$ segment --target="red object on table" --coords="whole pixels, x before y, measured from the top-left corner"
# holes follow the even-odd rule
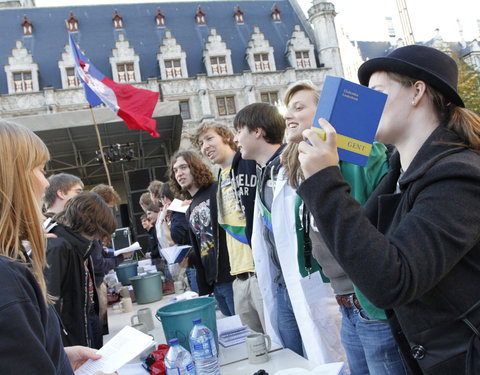
[[[150,354],[154,357],[155,361],[149,368],[150,374],[153,375],[166,375],[166,370],[164,362],[164,360],[169,348],[169,346],[164,344],[160,344],[159,346],[158,344],[157,350],[154,351]]]

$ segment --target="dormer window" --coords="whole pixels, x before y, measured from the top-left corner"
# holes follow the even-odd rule
[[[118,11],[119,10],[115,10],[113,20],[112,18],[113,24],[115,29],[123,29],[123,19],[120,15]]]
[[[21,24],[21,25],[23,29],[23,35],[32,35],[32,25],[27,16],[25,15]]]
[[[9,94],[32,92],[39,92],[38,71],[38,64],[33,61],[33,58],[26,47],[24,47],[21,40],[17,40],[15,48],[12,49],[12,55],[8,57],[8,64],[4,65],[4,69],[6,74],[8,91]]]
[[[73,12],[71,12],[69,17],[66,21],[65,19],[67,30],[70,32],[74,32],[78,31],[78,22],[76,18],[75,17]]]
[[[14,90],[16,93],[31,92],[33,91],[33,88],[32,75],[31,71],[26,71],[22,72],[14,72],[13,74]]]
[[[112,70],[112,76],[114,81],[121,83],[126,83],[141,82],[140,66],[139,64],[140,58],[138,54],[136,54],[134,48],[130,46],[128,40],[125,40],[125,35],[119,31],[118,35],[118,39],[115,44],[115,48],[111,50],[113,55],[109,59]]]
[[[300,25],[295,25],[294,30],[290,39],[288,39],[286,56],[291,66],[295,68],[304,69],[316,68],[316,63],[315,56],[314,47],[310,40],[305,34],[305,32],[301,30]]]
[[[236,23],[241,24],[245,23],[244,22],[244,18],[243,14],[244,14],[240,7],[241,6],[237,6],[235,11],[234,16]]]
[[[160,51],[157,55],[160,71],[162,79],[169,79],[184,78],[188,77],[188,73],[186,63],[186,54],[176,40],[172,35],[170,30],[166,30],[162,45],[160,47]]]
[[[157,27],[164,27],[165,25],[165,17],[163,13],[161,12],[160,8],[158,8],[156,14],[155,18],[155,22]]]
[[[165,64],[166,78],[181,78],[182,76],[181,60],[180,59],[177,59],[173,60],[165,60]]]
[[[118,82],[121,83],[135,82],[135,71],[133,62],[131,63],[123,63],[117,64]]]
[[[276,66],[274,56],[274,50],[272,46],[270,46],[269,42],[264,35],[260,30],[258,26],[254,26],[253,32],[250,40],[246,49],[246,58],[250,68],[252,72],[261,72],[276,71]]]
[[[257,53],[259,54],[254,54],[254,57],[255,71],[270,71],[269,57],[268,53]]]
[[[226,43],[222,40],[221,35],[217,34],[216,29],[212,28],[203,52],[203,59],[206,69],[207,75],[214,75],[233,74],[233,67],[231,57],[231,50],[227,47]]]
[[[205,14],[200,6],[199,5],[197,12],[195,16],[197,24],[202,25],[206,24],[205,23]]]
[[[277,5],[275,5],[272,11],[272,17],[275,22],[281,22],[280,11]]]
[[[228,74],[227,73],[227,69],[226,60],[225,56],[217,56],[215,57],[211,57],[210,59],[212,75]]]
[[[65,69],[67,78],[67,87],[70,88],[76,88],[81,86],[81,83],[77,76],[76,77],[75,69],[74,67],[70,67]]]
[[[309,51],[297,51],[296,53],[295,51],[296,59],[296,64],[298,68],[309,68],[311,67]]]

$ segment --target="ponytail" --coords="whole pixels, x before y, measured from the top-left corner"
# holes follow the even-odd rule
[[[448,128],[454,132],[463,140],[466,147],[476,152],[480,152],[480,116],[468,109],[453,105],[448,122]]]

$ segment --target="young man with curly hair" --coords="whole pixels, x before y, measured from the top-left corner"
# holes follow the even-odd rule
[[[197,131],[194,142],[203,155],[213,163],[221,168],[218,174],[218,185],[216,197],[217,204],[218,223],[225,231],[230,263],[231,273],[235,278],[233,285],[235,309],[243,324],[257,332],[265,332],[263,301],[256,275],[251,246],[251,238],[253,223],[253,213],[257,176],[257,163],[253,160],[244,160],[237,148],[232,130],[226,126],[218,123],[211,122],[202,124]]]
[[[197,279],[200,296],[214,292],[221,312],[228,317],[235,314],[232,285],[233,277],[230,273],[230,265],[224,230],[217,225],[217,210],[215,197],[217,186],[210,168],[202,161],[198,155],[190,151],[182,151],[176,153],[172,158],[170,168],[170,184],[174,195],[179,195],[186,199],[193,199],[186,213],[193,250],[190,257],[190,262],[197,270]]]

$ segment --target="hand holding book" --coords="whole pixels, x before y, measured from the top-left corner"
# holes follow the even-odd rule
[[[321,170],[331,166],[337,166],[339,162],[339,158],[337,148],[337,135],[335,130],[331,124],[324,119],[320,119],[319,122],[324,132],[325,140],[322,140],[320,135],[312,129],[303,130],[303,137],[308,140],[309,144],[306,142],[301,142],[298,149],[299,153],[299,159],[305,178],[307,178]]]

